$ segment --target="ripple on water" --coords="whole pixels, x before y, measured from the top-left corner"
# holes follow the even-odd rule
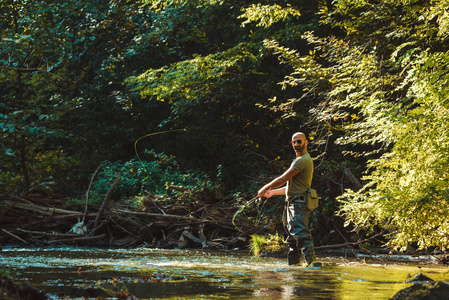
[[[223,298],[288,299],[300,298],[355,299],[363,299],[367,294],[377,299],[390,299],[398,290],[411,285],[403,282],[420,272],[426,274],[435,280],[448,280],[447,268],[433,265],[393,264],[368,264],[363,261],[355,259],[351,261],[341,258],[323,257],[319,259],[334,264],[318,268],[303,268],[295,266],[287,266],[285,259],[251,257],[247,252],[182,250],[142,249],[129,250],[123,249],[110,249],[54,248],[52,249],[4,249],[0,256],[0,267],[13,270],[12,274],[19,274],[19,281],[28,281],[41,287],[46,291],[56,293],[74,285],[113,286],[117,284],[124,286],[138,298],[198,298],[202,295],[208,299]],[[154,273],[161,276],[152,280]]]

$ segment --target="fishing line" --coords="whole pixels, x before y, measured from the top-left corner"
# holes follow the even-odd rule
[[[142,164],[143,162],[140,157],[137,150],[137,143],[144,138],[156,135],[168,133],[173,132],[183,131],[185,132],[188,130],[184,129],[175,129],[171,130],[163,131],[147,134],[141,137],[135,141],[134,146],[135,153],[138,159]],[[155,183],[151,178],[151,176],[146,168],[144,168],[144,169],[147,174],[149,179],[154,183]]]
[[[137,150],[137,143],[144,138],[156,135],[174,132],[182,131],[186,132],[188,130],[184,129],[175,129],[171,130],[156,132],[144,135],[135,141],[134,146],[135,153],[139,161],[142,162]],[[194,213],[189,212],[188,210],[184,208],[186,210],[190,213],[188,214],[194,215],[204,221],[207,221],[226,228],[232,229],[232,227],[229,227],[218,223],[211,220],[209,220]],[[144,168],[144,169],[147,174],[149,178],[154,183],[155,183],[151,178],[151,176],[146,168]]]
[[[137,150],[137,143],[141,140],[148,137],[156,135],[168,133],[173,132],[183,131],[185,132],[188,130],[184,129],[175,129],[171,130],[156,132],[144,135],[135,141],[134,146],[135,153],[139,161],[142,162]],[[242,232],[242,231],[235,223],[235,218],[236,218],[238,214],[242,213],[244,209],[253,203],[258,199],[261,199],[257,196],[255,196],[242,206],[234,215],[232,219],[232,223],[235,228],[239,231]],[[263,203],[261,208],[259,210],[260,202],[257,208],[257,217],[255,223],[256,227],[259,224],[261,217],[263,209],[267,200],[266,199]],[[203,219],[215,224],[224,227],[228,227],[206,219],[200,216],[197,216],[201,219]],[[145,171],[149,177],[150,181],[151,180],[151,176],[148,171],[144,168]]]
[[[266,203],[268,199],[267,197],[263,202],[261,208],[260,205],[260,201],[259,201],[258,200],[257,209],[257,216],[255,222],[255,226],[258,226],[260,222],[262,217],[262,213]],[[260,210],[259,208],[260,206]],[[260,200],[260,197],[259,199]]]
[[[245,208],[253,203],[259,199],[259,197],[257,196],[255,196],[241,207],[234,215],[232,219],[232,223],[237,230],[241,232],[243,231],[235,224],[235,219],[238,214],[242,213]]]
[[[151,133],[143,136],[136,140],[134,144],[134,149],[137,157],[142,163],[142,161],[137,151],[137,143],[144,138],[149,137],[155,135],[168,133],[173,132],[182,131],[186,132],[188,130],[184,129],[175,129],[171,130],[163,131]]]

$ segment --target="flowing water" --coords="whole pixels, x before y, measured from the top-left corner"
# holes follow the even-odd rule
[[[138,299],[260,299],[390,299],[400,290],[410,286],[406,281],[421,272],[434,280],[449,280],[449,269],[445,266],[436,264],[431,260],[426,262],[386,263],[385,257],[379,259],[332,257],[319,256],[318,260],[325,263],[322,267],[303,268],[298,266],[287,266],[286,259],[253,257],[246,251],[224,251],[170,250],[154,249],[114,250],[75,248],[54,248],[52,249],[5,249],[0,252],[0,269],[6,269],[21,282],[28,282],[45,292],[54,299],[62,298],[62,293],[69,294],[77,287],[97,289],[103,288],[117,290],[125,290]]]

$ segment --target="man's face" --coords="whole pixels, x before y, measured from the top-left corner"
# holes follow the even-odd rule
[[[306,144],[305,137],[301,135],[294,135],[292,138],[292,139],[291,143],[295,151],[296,152],[300,152],[300,153],[304,151]]]

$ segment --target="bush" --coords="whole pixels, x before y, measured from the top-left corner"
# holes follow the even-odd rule
[[[90,200],[95,203],[102,200],[119,173],[121,177],[119,184],[115,187],[112,199],[122,199],[144,195],[149,193],[158,194],[166,194],[166,190],[170,185],[174,185],[194,189],[203,189],[208,183],[207,176],[198,172],[187,170],[181,170],[174,158],[163,153],[156,154],[154,151],[147,151],[156,159],[152,161],[137,160],[133,159],[125,162],[119,161],[114,162],[104,161],[101,166],[99,173],[95,179],[90,192]]]

